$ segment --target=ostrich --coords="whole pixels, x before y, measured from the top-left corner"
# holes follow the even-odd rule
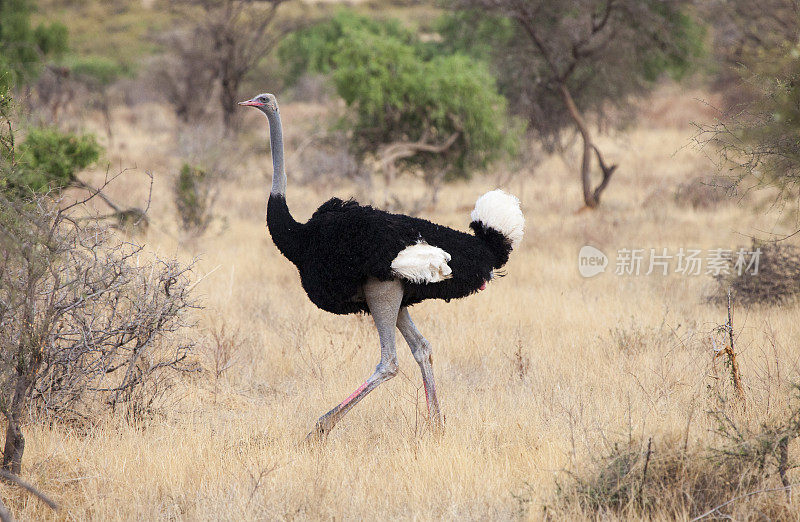
[[[505,265],[511,251],[522,240],[524,220],[517,198],[500,190],[488,192],[479,198],[471,215],[470,234],[414,217],[390,213],[357,203],[333,198],[322,204],[306,223],[298,223],[289,212],[286,200],[286,178],[280,113],[275,95],[264,93],[239,104],[259,109],[268,118],[273,167],[272,185],[267,208],[267,227],[278,250],[297,267],[303,287],[311,301],[321,309],[336,314],[368,313],[372,315],[380,340],[380,361],[371,376],[346,399],[319,418],[305,441],[322,440],[350,409],[379,385],[397,374],[398,368],[395,345],[395,327],[401,332],[421,370],[430,421],[436,433],[441,433],[443,427],[433,374],[431,345],[418,330],[409,314],[409,307],[424,300],[460,298],[484,289],[496,270]]]

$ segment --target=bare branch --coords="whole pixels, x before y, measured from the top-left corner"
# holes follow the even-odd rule
[[[733,498],[705,512],[698,516],[691,519],[690,522],[696,522],[713,515],[720,509],[736,501],[756,495],[771,492],[792,490],[791,489],[798,484],[790,484],[790,485],[782,487],[763,489],[747,493]]]
[[[593,144],[592,147],[596,155],[597,160],[601,168],[603,176],[601,182],[595,189],[593,193],[595,201],[599,202],[601,194],[606,188],[610,180],[612,175],[617,168],[617,165],[606,165],[597,146]]]
[[[4,504],[0,498],[0,522],[15,522],[13,517]]]
[[[0,469],[0,477],[11,482],[12,482],[26,490],[38,498],[53,510],[58,510],[59,508],[58,504],[45,494],[29,483],[18,476],[4,469]]]
[[[183,369],[191,344],[170,339],[170,335],[184,327],[183,317],[188,310],[197,306],[190,297],[190,266],[146,256],[141,246],[116,239],[108,227],[97,221],[79,221],[72,215],[81,208],[41,197],[29,203],[9,201],[0,196],[0,261],[5,271],[0,276],[0,347],[5,347],[0,366],[0,377],[6,385],[0,400],[7,422],[5,464],[15,473],[19,472],[24,440],[20,427],[23,412],[46,411],[57,416],[68,414],[81,419],[91,418],[98,407],[109,407],[141,400],[151,404],[157,395],[143,396],[164,389],[164,373]]]
[[[389,144],[383,147],[379,153],[381,157],[381,163],[384,167],[387,165],[396,163],[398,160],[410,157],[418,153],[423,152],[438,154],[443,152],[450,148],[455,142],[461,133],[455,132],[448,137],[444,142],[438,145],[432,144],[427,142],[427,137],[425,134],[418,142],[397,142]]]

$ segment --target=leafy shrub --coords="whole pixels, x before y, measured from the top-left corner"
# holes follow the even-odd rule
[[[432,56],[429,48],[395,21],[379,22],[347,12],[341,12],[330,21],[295,35],[283,46],[282,59],[299,72],[330,73],[338,93],[353,111],[352,116],[344,122],[354,131],[351,145],[358,158],[371,154],[388,157],[403,167],[419,167],[432,171],[440,171],[450,178],[467,177],[471,172],[502,156],[516,151],[518,128],[507,116],[505,100],[498,92],[493,78],[484,63],[463,55]],[[399,144],[406,149],[400,154],[387,154],[385,148]]]
[[[122,64],[114,60],[100,56],[85,56],[74,59],[69,65],[70,72],[84,82],[101,87],[109,85],[118,79],[128,74],[128,69]]]
[[[145,212],[137,208],[123,208],[116,204],[99,189],[94,188],[77,178],[78,171],[97,161],[103,150],[92,134],[80,135],[62,132],[55,128],[32,128],[23,143],[17,142],[11,117],[14,107],[10,91],[0,85],[0,195],[15,200],[26,200],[51,191],[56,193],[69,186],[80,187],[91,191],[113,210],[104,218],[116,218],[121,226],[147,226]]]
[[[54,128],[33,128],[20,147],[23,160],[30,168],[46,172],[56,180],[71,181],[78,170],[86,167],[97,161],[102,150],[93,135],[88,134],[80,135],[69,133],[64,133]]]
[[[338,91],[347,104],[356,108],[357,118],[354,127],[357,151],[372,151],[375,143],[390,143],[410,138],[412,142],[424,139],[426,133],[436,137],[430,140],[441,143],[454,133],[460,134],[453,147],[442,155],[417,154],[405,162],[429,168],[445,168],[452,177],[466,177],[471,169],[482,167],[505,152],[513,152],[516,144],[509,133],[505,99],[493,89],[494,81],[487,68],[481,63],[460,55],[441,57],[422,63],[411,47],[392,40],[365,34],[352,37],[353,44],[334,57],[337,67],[334,78]]]
[[[17,168],[9,174],[9,185],[20,195],[45,192],[49,190],[59,190],[77,182],[76,174],[80,170],[89,166],[98,160],[103,150],[92,134],[79,135],[62,132],[54,128],[33,128],[18,148],[19,162]]]
[[[194,233],[201,233],[205,231],[213,218],[212,209],[214,197],[210,174],[204,169],[184,163],[173,187],[174,199],[183,229]]]
[[[330,20],[293,33],[283,40],[278,49],[279,60],[286,65],[285,78],[289,84],[295,84],[305,73],[320,74],[329,74],[335,69],[334,58],[341,48],[341,39],[354,31],[363,32],[408,43],[415,41],[414,35],[403,27],[398,20],[381,21],[369,18],[346,9],[339,9]]]
[[[37,75],[43,57],[48,55],[57,56],[63,53],[67,47],[68,30],[63,24],[55,23],[48,25],[41,24],[34,28],[30,21],[30,15],[33,9],[32,2],[25,0],[7,0],[0,3],[0,88],[12,86],[32,80]]]

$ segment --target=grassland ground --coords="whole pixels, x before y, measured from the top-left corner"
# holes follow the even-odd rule
[[[28,425],[24,474],[63,505],[58,514],[2,484],[3,497],[20,519],[477,519],[540,518],[552,502],[556,483],[618,442],[681,435],[694,447],[714,444],[714,420],[705,413],[731,392],[724,363],[713,355],[715,328],[726,320],[726,310],[705,300],[714,283],[708,275],[654,275],[615,275],[614,257],[619,249],[735,248],[750,245],[749,235],[790,232],[798,217],[791,210],[770,205],[769,195],[759,191],[699,209],[686,205],[674,196],[680,183],[717,172],[703,152],[690,146],[693,95],[669,92],[652,101],[651,107],[686,106],[685,115],[651,113],[629,131],[601,138],[605,155],[621,165],[598,211],[576,213],[580,202],[576,151],[543,159],[535,169],[504,169],[442,187],[439,206],[421,211],[422,217],[465,230],[476,197],[499,184],[520,197],[527,220],[526,237],[507,265],[507,274],[477,295],[454,302],[426,302],[411,309],[412,317],[433,345],[434,365],[447,431],[440,442],[434,439],[425,423],[425,399],[417,366],[404,343],[398,346],[400,374],[374,391],[339,424],[325,446],[309,448],[298,445],[319,415],[348,395],[372,370],[378,359],[377,337],[369,316],[334,316],[316,309],[303,294],[295,268],[279,254],[265,230],[264,213],[271,169],[266,151],[266,123],[256,114],[244,113],[246,128],[238,143],[220,154],[232,172],[220,187],[214,224],[202,238],[179,233],[170,188],[182,160],[176,153],[180,130],[165,108],[155,105],[113,109],[115,137],[108,155],[112,169],[135,167],[110,187],[111,196],[138,205],[146,198],[145,169],[155,174],[150,230],[142,238],[150,251],[197,261],[196,273],[205,305],[188,334],[197,339],[196,360],[205,370],[181,376],[153,414],[132,422],[114,416],[89,427]],[[789,382],[798,376],[800,325],[796,302],[781,306],[738,308],[735,313],[736,343],[748,404],[745,420],[755,422],[782,413],[790,397]],[[289,149],[288,205],[298,220],[304,220],[328,197],[355,194],[380,204],[383,189],[340,180],[300,186],[292,154],[306,136],[325,125],[323,107],[291,102],[282,108]],[[577,251],[589,243],[611,257],[607,272],[586,280],[577,273]],[[234,348],[231,366],[214,377],[212,332],[224,326]],[[424,185],[408,176],[389,188],[402,202],[424,197]]]

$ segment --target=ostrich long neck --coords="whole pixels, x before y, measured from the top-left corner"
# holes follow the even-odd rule
[[[284,152],[282,132],[282,126],[279,111],[267,111],[267,117],[269,121],[271,152],[273,164],[273,176],[271,192],[272,195],[279,195],[285,198],[286,186],[286,175],[284,165]]]
[[[278,111],[267,111],[267,116],[269,121],[271,150],[273,165],[273,178],[267,211],[267,225],[274,242],[283,255],[295,264],[301,253],[303,242],[301,237],[302,231],[302,226],[294,220],[290,213],[285,199],[286,185],[286,175],[284,165],[284,153],[281,122]]]

